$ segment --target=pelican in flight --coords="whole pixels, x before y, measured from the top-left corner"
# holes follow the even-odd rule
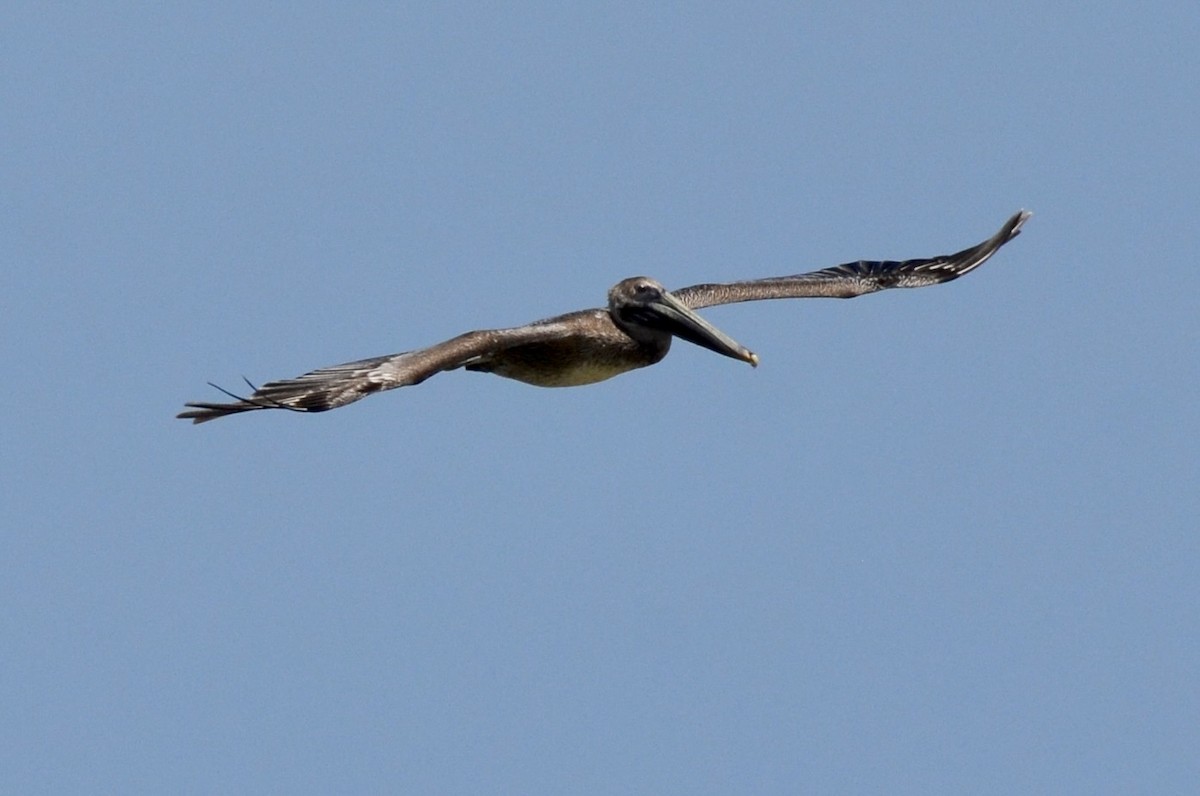
[[[979,244],[951,255],[901,261],[857,261],[797,275],[724,283],[699,284],[670,292],[653,278],[641,277],[624,278],[609,290],[607,308],[581,310],[514,328],[472,331],[427,348],[321,368],[292,379],[268,382],[244,398],[211,384],[234,401],[222,403],[192,402],[176,417],[200,423],[237,413],[268,409],[315,413],[337,408],[377,392],[418,384],[439,372],[460,369],[492,373],[537,386],[560,387],[592,384],[634,369],[656,364],[667,355],[673,336],[756,367],[759,357],[699,316],[694,310],[716,305],[760,300],[811,297],[850,298],[890,288],[914,288],[950,281],[976,269],[1017,235],[1032,213],[1022,210],[1010,217],[996,234]]]

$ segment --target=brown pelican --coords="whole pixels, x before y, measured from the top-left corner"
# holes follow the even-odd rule
[[[726,283],[700,284],[671,292],[647,276],[624,279],[608,291],[608,308],[577,311],[514,328],[472,331],[424,349],[345,363],[312,371],[296,378],[266,383],[244,398],[211,384],[234,400],[230,403],[192,402],[176,417],[200,423],[239,412],[270,409],[317,413],[339,407],[380,391],[418,384],[439,372],[459,369],[488,372],[538,386],[559,387],[589,384],[659,362],[667,355],[673,336],[756,366],[759,357],[697,315],[696,308],[756,300],[809,297],[850,298],[884,289],[921,287],[953,280],[977,268],[1014,237],[1031,214],[1023,210],[1012,216],[994,236],[979,244],[948,256],[900,261],[857,261],[798,275]]]

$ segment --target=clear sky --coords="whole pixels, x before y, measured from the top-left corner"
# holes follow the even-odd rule
[[[1180,793],[1200,790],[1200,393],[1197,234],[1200,229],[1200,7],[1194,2],[1079,4],[1010,3],[648,4],[438,4],[8,4],[0,14],[0,337],[3,347],[0,609],[0,791],[16,793]],[[671,286],[800,272],[856,259],[926,257],[978,243],[1022,206],[1036,212],[1023,234],[977,273],[948,285],[842,301],[791,301],[712,308],[703,314],[763,358],[757,369],[681,343],[661,365],[586,388],[554,391],[457,371],[320,416],[264,412],[196,427],[172,418],[185,401],[219,397],[206,384],[289,377],[322,365],[425,346],[473,328],[506,326],[601,303],[618,278],[645,273]]]

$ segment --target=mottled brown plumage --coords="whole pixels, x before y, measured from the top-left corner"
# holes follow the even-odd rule
[[[231,403],[192,402],[178,417],[199,423],[236,413],[265,409],[317,412],[340,407],[375,392],[418,384],[436,373],[459,368],[487,372],[544,387],[576,386],[597,382],[624,372],[657,363],[668,353],[673,336],[756,366],[758,357],[698,316],[693,310],[709,306],[757,300],[809,297],[849,298],[889,288],[926,286],[952,280],[977,268],[1017,234],[1031,214],[1020,210],[989,240],[949,256],[901,261],[858,261],[798,275],[727,283],[701,284],[670,292],[654,280],[642,276],[622,280],[609,291],[608,308],[577,311],[514,328],[469,332],[425,349],[352,362],[316,370],[296,378],[268,383],[244,398],[220,389],[235,400]]]

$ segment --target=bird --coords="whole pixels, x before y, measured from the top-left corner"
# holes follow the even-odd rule
[[[197,424],[234,414],[273,409],[313,413],[339,408],[377,392],[419,384],[439,372],[461,369],[489,373],[541,387],[565,387],[592,384],[635,369],[657,364],[668,354],[673,336],[756,367],[760,358],[700,316],[696,310],[711,306],[762,300],[812,297],[851,298],[887,289],[924,287],[954,280],[978,268],[1018,234],[1032,214],[1023,209],[1010,217],[992,238],[953,254],[921,259],[872,261],[861,260],[794,275],[721,283],[705,283],[670,291],[655,279],[641,276],[624,279],[609,289],[607,307],[572,312],[517,327],[470,331],[424,349],[353,361],[311,371],[295,378],[268,382],[259,387],[246,380],[252,394],[243,397],[210,382],[211,386],[228,396],[232,402],[189,402],[177,417]]]

